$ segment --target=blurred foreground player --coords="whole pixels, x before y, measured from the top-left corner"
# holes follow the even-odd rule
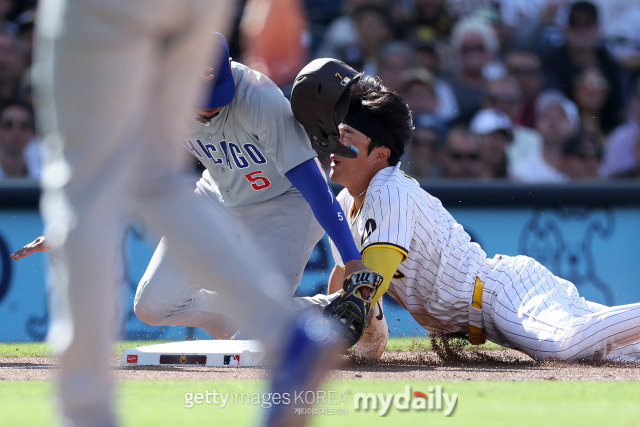
[[[251,248],[237,247],[225,225],[233,220],[222,206],[207,204],[193,196],[191,179],[181,177],[185,150],[177,144],[199,91],[196,77],[212,49],[210,30],[223,30],[234,2],[197,0],[158,3],[139,0],[43,0],[39,2],[35,65],[38,116],[50,157],[43,170],[42,211],[48,243],[56,260],[50,273],[53,318],[49,338],[60,355],[59,397],[64,424],[75,426],[111,426],[117,424],[112,401],[112,382],[109,371],[116,278],[116,247],[123,221],[134,216],[142,218],[148,227],[171,242],[169,252],[193,278],[207,284],[215,276],[218,296],[238,314],[238,323],[251,335],[263,339],[274,370],[272,390],[281,393],[314,389],[330,361],[335,338],[313,318],[295,318],[287,302],[277,297],[282,278],[272,273]],[[268,415],[267,425],[302,425],[305,417],[294,417],[293,408],[275,404]]]

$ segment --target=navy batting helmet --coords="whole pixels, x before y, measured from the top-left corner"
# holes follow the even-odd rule
[[[295,80],[291,94],[291,105],[294,116],[303,125],[309,136],[313,147],[319,151],[337,154],[346,157],[353,158],[357,156],[357,151],[340,143],[339,138],[338,125],[344,121],[349,105],[349,94],[350,86],[359,80],[362,75],[343,62],[332,58],[321,58],[312,61],[301,70]]]

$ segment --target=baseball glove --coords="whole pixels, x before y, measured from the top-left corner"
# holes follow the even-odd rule
[[[356,344],[364,332],[368,324],[372,298],[378,288],[383,281],[383,277],[379,273],[372,271],[358,271],[346,277],[343,283],[343,290],[340,296],[329,304],[324,310],[324,316],[328,318],[340,335],[344,336],[345,342],[348,349]],[[365,287],[370,289],[369,297],[365,300],[361,295],[361,289]]]

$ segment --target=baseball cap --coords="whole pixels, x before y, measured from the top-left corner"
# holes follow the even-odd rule
[[[542,92],[538,97],[536,101],[535,108],[536,115],[539,115],[553,104],[557,104],[562,108],[571,124],[573,129],[578,129],[580,125],[580,120],[577,106],[561,92],[555,89],[551,89]]]
[[[233,99],[235,95],[235,83],[231,72],[229,48],[227,41],[221,33],[214,32],[215,42],[214,49],[217,54],[212,64],[203,70],[202,77],[206,82],[206,90],[208,94],[200,108],[205,109],[221,107],[230,103]]]
[[[499,130],[504,131],[507,135],[509,139],[512,139],[512,123],[509,117],[502,111],[495,109],[482,109],[475,114],[470,123],[470,129],[472,133],[480,135],[487,135]]]

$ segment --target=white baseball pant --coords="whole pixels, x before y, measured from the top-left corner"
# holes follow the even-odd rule
[[[637,343],[640,339],[640,303],[609,307],[586,300],[580,296],[575,285],[554,275],[546,268],[533,259],[525,256],[511,257],[500,255],[488,261],[485,268],[479,273],[479,277],[484,283],[482,302],[482,318],[487,339],[496,343],[523,351],[535,359],[589,360],[596,361],[606,359],[631,361],[639,355]]]

